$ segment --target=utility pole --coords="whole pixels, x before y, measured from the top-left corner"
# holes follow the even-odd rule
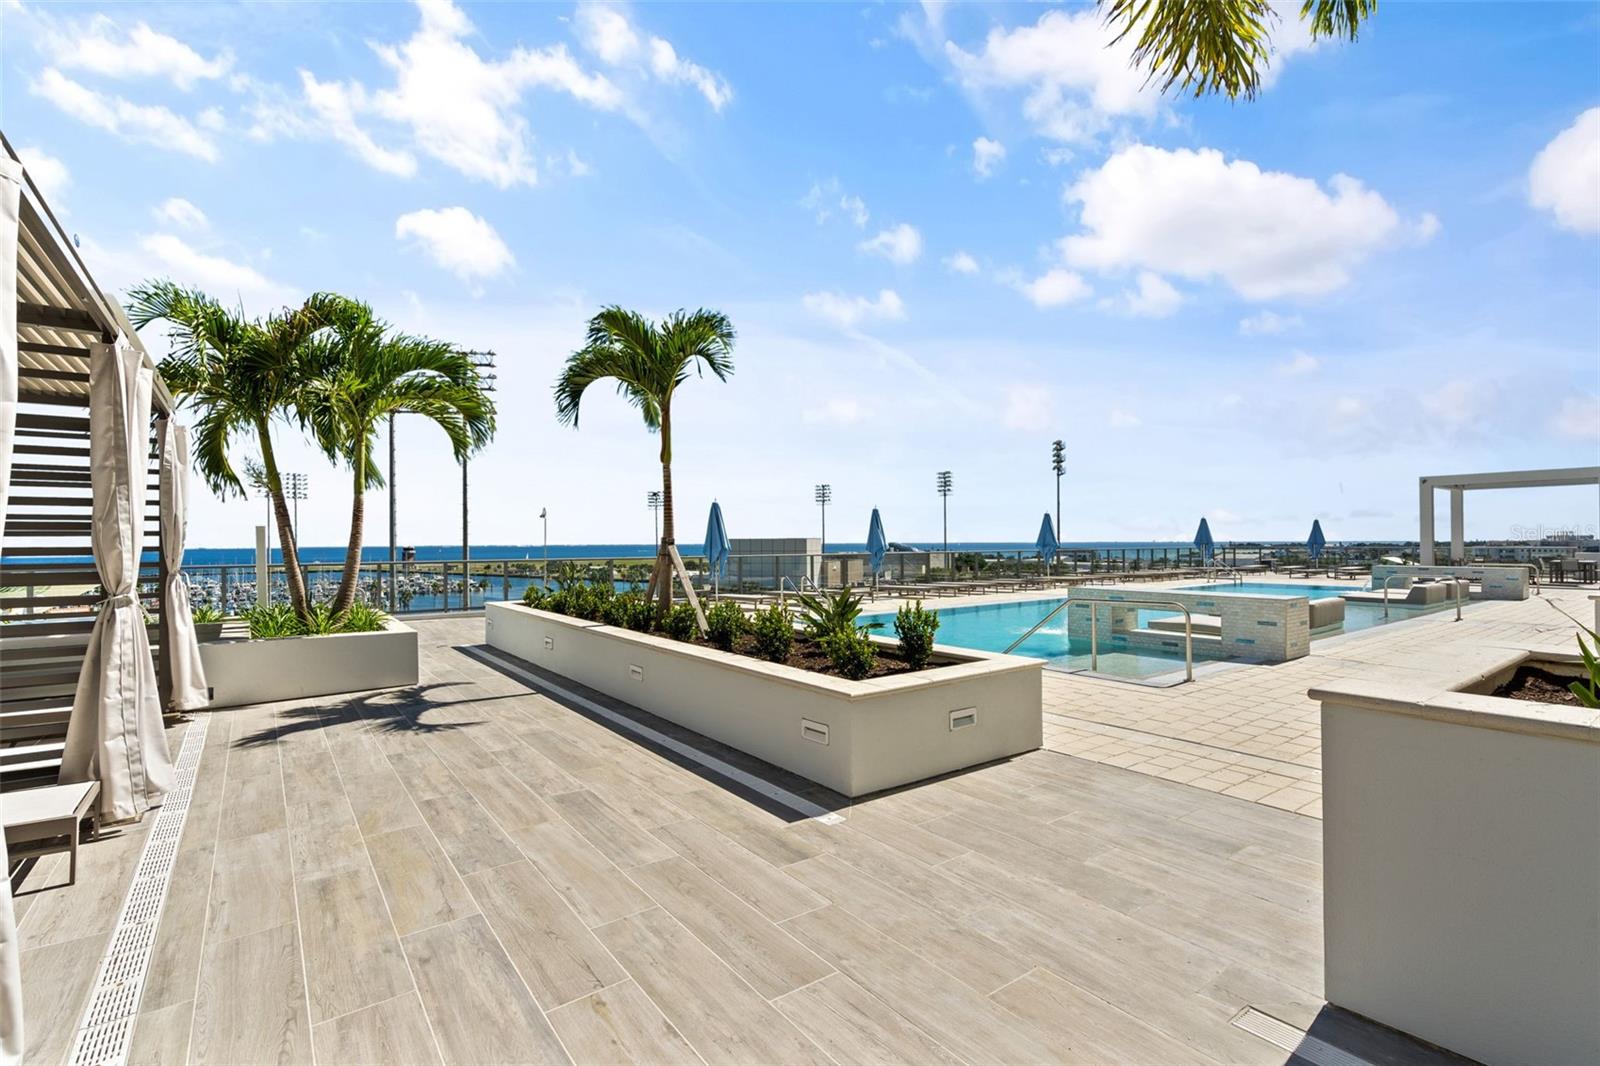
[[[816,484],[814,497],[821,510],[821,553],[826,554],[826,508],[832,497],[831,484]]]
[[[944,470],[937,473],[937,490],[942,499],[943,519],[943,549],[946,556],[946,564],[953,572],[948,555],[948,498],[953,490],[952,475],[950,470]]]
[[[653,536],[652,545],[659,547],[660,534],[659,529],[659,512],[663,504],[663,495],[661,490],[648,490],[647,495],[647,505],[653,512]]]
[[[388,610],[391,615],[397,611],[397,516],[395,487],[396,461],[395,415],[391,412],[388,417],[388,502],[389,532],[388,555],[389,568],[387,585],[388,595]]]
[[[1062,440],[1058,439],[1053,442],[1051,450],[1052,456],[1052,466],[1056,481],[1056,513],[1055,518],[1056,526],[1055,531],[1058,542],[1062,539],[1061,522],[1061,480],[1064,474],[1064,444]]]
[[[469,610],[471,594],[470,565],[468,458],[464,455],[461,461],[462,473],[462,541],[463,589],[462,610]],[[482,391],[493,392],[497,375],[492,372],[496,364],[496,354],[492,351],[474,351],[466,353],[474,368]],[[449,603],[448,574],[446,569],[444,595],[446,610]]]

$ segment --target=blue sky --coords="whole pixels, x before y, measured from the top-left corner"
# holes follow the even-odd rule
[[[1048,442],[1067,441],[1063,539],[1187,539],[1203,513],[1220,539],[1299,538],[1319,515],[1331,539],[1414,536],[1417,475],[1600,463],[1600,16],[1590,4],[1385,4],[1357,44],[1310,44],[1292,16],[1279,29],[1268,83],[1253,103],[1162,97],[1143,85],[1087,5],[457,5],[414,4],[4,5],[3,127],[107,287],[164,274],[260,312],[324,288],[364,298],[399,326],[499,352],[500,437],[474,464],[474,541],[534,541],[546,506],[554,542],[647,540],[655,448],[629,407],[597,392],[577,432],[555,423],[549,386],[594,309],[613,301],[657,315],[685,305],[724,309],[741,332],[732,382],[690,384],[678,398],[675,474],[683,540],[697,539],[715,495],[735,537],[812,533],[814,483],[833,484],[832,536],[860,540],[875,504],[894,539],[926,542],[940,529],[934,471],[952,469],[951,538],[1030,540],[1054,498]],[[401,429],[401,540],[434,544],[459,537],[459,476],[438,433],[416,423]],[[1467,535],[1500,540],[1539,527],[1596,527],[1596,493],[1556,489],[1474,498]],[[311,476],[302,543],[341,544],[347,527],[348,478],[285,438],[286,464]],[[196,498],[190,545],[245,545],[262,505]],[[369,541],[386,540],[386,494],[369,496]]]

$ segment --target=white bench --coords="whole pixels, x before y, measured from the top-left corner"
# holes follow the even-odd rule
[[[5,839],[10,857],[14,859],[62,851],[70,851],[69,884],[75,883],[81,821],[88,817],[92,821],[91,839],[96,839],[99,833],[98,796],[100,789],[99,782],[85,782],[0,793]],[[13,848],[13,843],[21,843],[25,847]],[[64,835],[66,843],[58,841]]]

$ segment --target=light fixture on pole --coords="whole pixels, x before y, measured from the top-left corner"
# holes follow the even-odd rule
[[[461,461],[462,473],[462,514],[463,610],[470,609],[471,586],[470,571],[469,510],[468,459],[464,455]],[[480,389],[485,392],[494,392],[497,375],[492,372],[496,365],[496,354],[492,351],[472,351],[465,353],[476,373]],[[449,596],[447,571],[446,569],[445,600],[447,609]]]
[[[647,506],[653,511],[653,537],[652,544],[658,546],[660,537],[659,530],[659,512],[663,504],[663,494],[661,490],[648,490],[647,495]]]
[[[291,472],[283,474],[283,482],[286,498],[294,502],[292,528],[297,544],[299,539],[298,518],[298,502],[307,498],[308,490],[307,476],[302,473],[295,473]]]
[[[1056,503],[1055,530],[1058,540],[1061,535],[1061,480],[1064,475],[1065,466],[1064,451],[1064,442],[1058,438],[1052,444],[1051,450],[1052,458],[1052,467],[1056,480]]]
[[[389,566],[388,579],[388,610],[391,615],[395,613],[397,608],[397,515],[395,490],[396,462],[395,414],[391,412],[388,417],[388,481],[387,485],[389,528],[388,559]]]
[[[824,555],[826,551],[826,508],[832,497],[831,484],[816,484],[814,497],[821,510],[821,551]]]
[[[548,533],[547,508],[542,508],[539,516],[542,524],[543,540],[543,558],[541,580],[541,584],[544,589],[548,590]]]
[[[952,473],[948,470],[937,472],[937,490],[942,499],[943,519],[943,549],[948,557],[948,497],[953,490]],[[950,561],[946,558],[947,567]]]

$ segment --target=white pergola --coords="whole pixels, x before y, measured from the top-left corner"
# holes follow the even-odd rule
[[[1465,562],[1464,495],[1467,490],[1600,486],[1600,466],[1426,476],[1419,478],[1419,531],[1420,561],[1422,565],[1435,565],[1435,491],[1446,490],[1450,493],[1450,562]]]

